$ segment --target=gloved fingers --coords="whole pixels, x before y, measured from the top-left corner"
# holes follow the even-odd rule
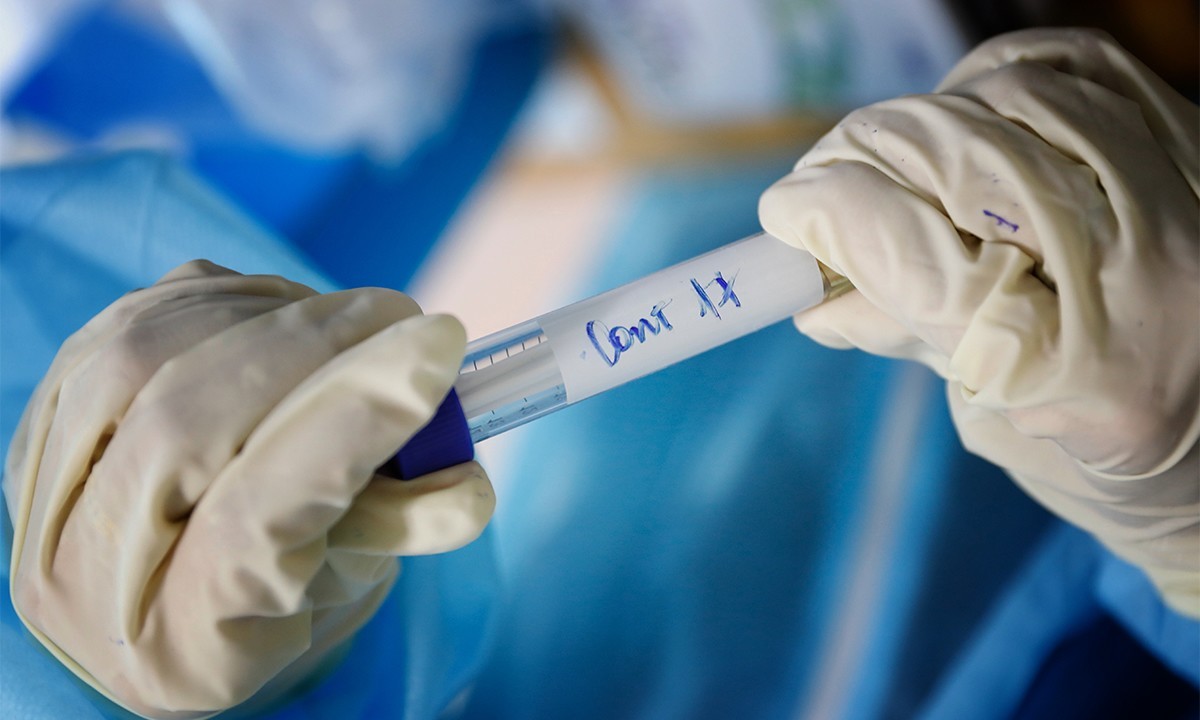
[[[1103,208],[1113,219],[1100,225],[1108,230],[1094,238],[1102,250],[1114,245],[1123,248],[1110,256],[1121,259],[1136,242],[1141,253],[1151,255],[1160,243],[1183,242],[1154,224],[1177,215],[1170,210],[1196,204],[1197,190],[1194,180],[1200,160],[1193,144],[1193,154],[1176,162],[1155,136],[1145,109],[1106,86],[1036,63],[1029,62],[1001,67],[955,86],[950,93],[976,102],[998,115],[998,121],[1024,128],[1092,175],[1089,185],[1062,185],[1062,190],[1041,201],[1045,206],[1060,198],[1092,212],[1081,217],[1096,226],[1095,212]],[[1192,128],[1200,123],[1200,108],[1189,104],[1190,112],[1182,113]],[[1095,198],[1093,187],[1103,193],[1098,206],[1087,203]],[[1047,179],[1056,180],[1066,174],[1058,173]],[[1190,250],[1195,244],[1176,249]],[[1149,243],[1142,236],[1151,235]]]
[[[846,337],[849,333],[843,331],[841,325],[853,323],[862,326],[869,326],[869,318],[861,318],[852,310],[847,309],[852,296],[865,306],[870,319],[878,319],[882,322],[895,325],[895,321],[880,312],[854,290],[794,316],[793,323],[799,331],[818,343],[831,349],[844,350],[860,347]]]
[[[204,260],[195,260],[175,268],[151,287],[132,292],[115,301],[64,342],[26,409],[14,440],[8,462],[10,468],[22,464],[31,427],[52,422],[58,401],[55,397],[69,377],[95,375],[97,365],[112,371],[107,381],[94,387],[113,392],[114,405],[104,406],[87,381],[73,381],[87,387],[85,410],[74,410],[74,415],[101,416],[102,425],[123,414],[132,397],[165,360],[197,342],[249,316],[316,293],[308,287],[273,276],[245,276]],[[212,296],[246,296],[232,311],[206,315],[205,301]],[[45,426],[32,432],[34,437],[46,435]],[[153,325],[152,329],[142,327],[143,321]],[[202,312],[188,313],[189,307]]]
[[[356,604],[382,585],[388,586],[399,572],[399,561],[393,556],[360,553],[330,546],[326,550],[324,562],[310,584],[307,592],[315,613]]]
[[[477,538],[490,519],[495,507],[495,496],[488,476],[477,462],[468,462],[411,480],[401,481],[379,476],[365,487],[349,510],[332,529],[329,538],[331,548],[370,555],[405,556],[441,553],[461,547]]]
[[[1058,361],[1062,372],[1029,389],[1033,393],[1012,398],[1008,417],[1025,435],[1057,437],[1070,455],[1087,463],[1094,473],[1134,477],[1155,474],[1177,462],[1200,438],[1200,396],[1194,363],[1179,363],[1180,347],[1200,347],[1200,328],[1194,309],[1200,305],[1200,255],[1195,251],[1200,231],[1200,207],[1195,180],[1200,160],[1193,142],[1189,156],[1172,159],[1154,132],[1153,110],[1111,90],[1117,72],[1090,71],[1108,82],[1106,86],[1038,63],[1020,63],[985,73],[954,87],[951,92],[976,100],[1005,118],[1030,129],[1060,153],[1092,171],[1103,198],[1076,191],[1058,193],[1062,203],[1075,202],[1080,209],[1076,225],[1068,225],[1069,215],[1044,223],[1043,236],[1058,241],[1045,243],[1045,274],[1056,282],[1064,343]],[[1082,397],[1066,375],[1104,378],[1096,358],[1111,362],[1121,357],[1140,357],[1141,364],[1159,369],[1154,373],[1113,379],[1105,393],[1108,403]],[[1174,118],[1194,129],[1200,125],[1200,108],[1184,102],[1189,109]],[[1166,398],[1156,388],[1189,388]],[[1056,199],[1052,193],[1042,201],[1046,206]],[[1124,53],[1109,42],[1111,53]]]
[[[495,506],[494,492],[483,468],[477,462],[468,462],[411,480],[403,481],[377,475],[358,495],[350,508],[329,532],[324,564],[308,588],[315,610],[343,605],[356,601],[397,571],[395,557],[439,553],[459,548],[476,539],[489,521]]]
[[[1090,29],[1029,29],[997,36],[983,43],[959,61],[939,85],[936,92],[958,93],[958,87],[1000,68],[1021,63],[1038,63],[1065,74],[1090,81],[1134,102],[1138,107],[1156,141],[1184,172],[1193,193],[1200,194],[1200,182],[1196,168],[1200,142],[1195,129],[1197,108],[1123,48],[1107,33]]]
[[[853,112],[800,159],[795,172],[853,161],[871,167],[945,216],[967,239],[1010,244],[1037,261],[1036,272],[1051,287],[1065,282],[1072,291],[1079,282],[1070,272],[1090,261],[1087,243],[1058,240],[1064,230],[1102,235],[1099,241],[1112,241],[1116,225],[1105,188],[1097,182],[1096,171],[1073,154],[1051,145],[1037,130],[1039,125],[1052,126],[1052,111],[1037,99],[1019,121],[1009,120],[979,102],[965,97],[928,95],[906,97],[880,103]],[[843,212],[874,212],[872,196],[830,197]],[[1088,275],[1084,288],[1095,286]],[[1047,117],[1034,117],[1040,111]]]
[[[934,351],[923,341],[889,315],[881,310],[856,290],[852,290],[795,316],[794,322],[798,330],[822,345],[836,349],[857,348],[873,354],[921,362],[945,377],[947,372],[947,359]]]
[[[399,293],[367,289],[313,296],[229,325],[224,331],[174,356],[169,364],[160,368],[139,392],[122,421],[106,453],[117,466],[135,463],[148,468],[160,467],[179,476],[159,481],[173,487],[159,512],[168,519],[186,516],[209,481],[237,454],[249,435],[283,398],[331,359],[390,325],[420,312],[415,303]],[[237,312],[223,307],[221,298],[202,297],[198,322],[206,317]]]
[[[1195,290],[1194,272],[1195,253],[1169,245],[1195,241],[1197,215],[1131,196],[1126,185],[1157,187],[1177,208],[1197,205],[1179,176],[1154,148],[1116,153],[1125,167],[1113,169],[1095,148],[1107,149],[1110,141],[1096,141],[1088,155],[1103,171],[1079,161],[1091,131],[1072,136],[1065,149],[1053,146],[1036,131],[1055,126],[1054,83],[1062,81],[1067,94],[1081,82],[1044,68],[1031,72],[1052,75],[1052,80],[1017,94],[1013,89],[1014,72],[980,80],[987,95],[1010,99],[1006,110],[1020,106],[1022,121],[1013,121],[966,97],[907,97],[854,112],[800,161],[796,171],[762,196],[759,215],[767,232],[806,249],[849,280],[865,298],[949,360],[948,370],[978,396],[973,400],[992,409],[1011,411],[1011,420],[1032,437],[1060,434],[1062,418],[1074,416],[1079,427],[1097,426],[1096,433],[1078,433],[1078,457],[1110,471],[1123,467],[1134,475],[1191,443],[1172,444],[1168,438],[1140,447],[1160,448],[1132,460],[1096,451],[1116,445],[1102,436],[1104,429],[1136,424],[1097,421],[1093,403],[1080,403],[1070,376],[1098,366],[1115,326],[1137,353],[1170,354],[1165,327],[1179,325],[1175,306],[1195,307],[1190,298],[1163,300],[1164,314],[1148,317],[1143,304],[1123,301],[1126,291],[1142,299],[1156,297],[1158,279],[1183,275],[1185,281],[1165,283],[1176,288]],[[897,347],[880,347],[886,340],[903,341],[904,335],[883,332],[871,348],[880,354],[913,356]],[[1169,424],[1193,410],[1186,402],[1161,414]],[[1070,132],[1044,130],[1048,138],[1067,138]],[[1159,183],[1135,176],[1148,168]],[[1112,109],[1118,116],[1131,107],[1122,101]],[[1145,422],[1148,435],[1165,422]],[[1095,109],[1102,126],[1107,110]],[[1141,388],[1127,395],[1153,396]],[[1113,402],[1114,413],[1130,403]],[[1153,408],[1146,408],[1146,420],[1154,420]]]
[[[1058,315],[1053,292],[1034,277],[1035,261],[1018,247],[1008,243],[985,242],[959,230],[941,208],[903,186],[873,166],[854,161],[800,169],[772,186],[760,200],[760,217],[765,230],[787,242],[803,247],[832,269],[848,278],[861,296],[895,323],[871,322],[844,326],[839,333],[845,338],[869,336],[874,353],[923,359],[940,372],[946,372],[944,363],[913,347],[917,338],[942,357],[952,359],[983,306],[1025,304],[1048,310],[1050,322]],[[1021,340],[1007,332],[994,339],[984,333],[984,340],[1009,346]],[[1035,325],[1021,334],[1038,333],[1047,322],[1034,314]],[[967,379],[974,390],[992,378],[971,378]],[[998,307],[982,317],[1003,316],[1004,308]],[[882,334],[872,334],[874,328],[883,328]],[[1027,319],[1031,314],[1025,310],[1019,316]]]
[[[1196,610],[1200,504],[1196,459],[1200,420],[1200,378],[1197,374],[1200,210],[1197,194],[1196,109],[1134,77],[1135,92],[1121,86],[1119,62],[1110,74],[1052,59],[1046,45],[1023,62],[1009,58],[950,79],[940,95],[892,100],[852,114],[803,157],[793,174],[767,192],[759,205],[766,231],[803,248],[851,281],[860,296],[896,323],[892,326],[871,315],[857,316],[832,306],[808,321],[824,323],[819,331],[888,354],[915,354],[904,345],[915,337],[944,359],[956,425],[967,448],[1005,467],[1030,495],[1145,569],[1174,606]]]
[[[182,264],[170,270],[156,281],[154,285],[162,285],[168,283],[191,279],[243,276],[241,273],[217,264],[205,259],[195,259]]]
[[[145,317],[177,312],[177,307],[186,307],[189,302],[208,301],[216,299],[247,301],[256,298],[291,302],[315,295],[311,288],[278,276],[266,275],[244,275],[206,260],[193,260],[174,268],[150,286],[129,293],[117,300],[85,325],[83,329],[67,340],[58,355],[86,357],[99,345],[115,335],[123,335],[138,326]],[[160,336],[143,333],[141,337],[121,338],[125,342],[143,340],[135,350],[147,351],[158,338],[178,342],[180,334],[196,343],[208,336],[203,332],[211,326],[223,329],[231,323],[218,314],[207,323],[196,324],[200,317],[191,318],[185,326],[182,322],[174,331]]]
[[[1051,439],[1031,438],[1015,429],[1005,417],[969,402],[955,383],[949,383],[947,393],[951,414],[966,449],[1003,467],[1022,490],[1057,515],[1095,535],[1120,556],[1146,570],[1169,603],[1192,617],[1200,615],[1199,593],[1195,566],[1200,548],[1200,485],[1195,482],[1198,470],[1197,446],[1193,446],[1187,456],[1165,471],[1141,478],[1114,478],[1094,474],[1087,466],[1078,462]]]
[[[86,544],[102,527],[124,551],[120,605],[128,622],[136,626],[143,592],[194,511],[197,500],[241,451],[252,431],[293,391],[329,360],[398,320],[419,311],[414,302],[401,294],[377,289],[312,296],[239,322],[185,350],[160,367],[138,392],[119,422],[113,419],[95,447],[80,445],[70,462],[84,469],[73,477],[84,477],[89,463],[94,462],[90,477],[79,495],[79,512],[74,512],[68,495],[60,501],[67,518],[50,512],[47,528],[62,524],[62,538]],[[219,316],[234,320],[238,312],[219,296],[192,297],[200,324]],[[156,309],[168,325],[138,324],[138,332],[159,329],[168,333],[172,313]],[[135,508],[143,523],[120,523]],[[244,516],[253,506],[230,509],[234,517]],[[296,461],[281,466],[281,472],[295,472]],[[99,371],[95,383],[99,386],[106,374]]]
[[[237,323],[313,293],[309,288],[271,276],[243,276],[202,261],[182,266],[154,285],[121,298],[65,342],[27,407],[10,451],[5,486],[14,515],[16,559],[27,536],[40,538],[43,549],[56,547],[57,539],[41,536],[60,528],[93,464],[103,455],[117,425],[125,417],[135,396],[168,359]],[[34,526],[25,527],[26,518],[34,518]],[[39,458],[39,462],[26,462],[31,454]]]
[[[830,312],[826,318],[841,323],[830,331],[877,354],[917,359],[945,377],[960,381],[977,405],[1006,413],[1028,436],[1057,437],[1070,412],[1042,413],[1038,408],[1072,390],[1071,374],[1094,372],[1104,355],[1090,351],[1095,322],[1077,320],[1105,306],[1091,299],[1098,290],[1081,291],[1082,297],[1057,295],[1042,279],[1035,259],[1017,245],[995,240],[985,241],[959,230],[942,209],[868,164],[847,161],[800,169],[770,188],[759,203],[764,229],[779,238],[805,248],[830,267],[848,278],[861,296],[879,311],[858,316]],[[1063,346],[1061,317],[1075,318],[1070,330],[1081,337]],[[1095,423],[1083,417],[1081,428]],[[880,313],[894,322],[879,321]]]
[[[200,340],[225,330],[229,325],[280,307],[286,300],[267,297],[250,297],[234,306],[226,300],[219,314],[211,312],[212,297],[193,296],[166,300],[141,312],[137,324],[124,326],[81,358],[54,386],[48,386],[50,401],[38,406],[37,421],[47,423],[44,427],[30,427],[31,436],[43,440],[43,447],[29,449],[39,462],[25,463],[23,457],[15,458],[31,476],[19,480],[33,491],[15,522],[18,548],[27,538],[35,538],[44,550],[53,550],[59,543],[52,535],[61,529],[93,470],[99,478],[115,463],[123,473],[128,466],[120,456],[122,445],[112,448],[110,444],[139,392],[162,365]],[[113,455],[108,463],[99,462],[112,449]],[[142,437],[142,442],[154,443],[151,437]],[[51,557],[42,557],[43,564],[49,564]],[[122,496],[117,503],[133,499]],[[24,525],[25,516],[29,516],[29,526]],[[134,427],[127,435],[140,430]]]
[[[164,578],[163,593],[185,595],[195,591],[186,575],[186,567],[203,565],[215,588],[248,588],[223,598],[219,606],[231,613],[296,613],[304,606],[306,589],[324,562],[327,533],[347,511],[379,466],[432,417],[456,377],[465,345],[465,334],[459,322],[446,316],[416,316],[386,327],[330,359],[273,406],[198,502],[177,545],[171,569],[179,568],[181,574]],[[226,550],[214,558],[213,547]]]

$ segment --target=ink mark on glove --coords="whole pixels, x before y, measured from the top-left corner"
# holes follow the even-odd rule
[[[1017,224],[1012,222],[997,214],[985,209],[983,212],[984,215],[995,220],[998,226],[1009,228],[1014,232],[1018,231],[1019,227]]]

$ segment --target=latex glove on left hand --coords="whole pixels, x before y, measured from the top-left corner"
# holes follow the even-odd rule
[[[431,417],[456,378],[466,339],[460,324],[448,316],[422,316],[414,301],[392,290],[360,289],[322,295],[276,276],[245,276],[199,260],[174,270],[152,287],[129,294],[110,306],[66,342],[30,402],[11,446],[3,483],[15,532],[11,572],[13,605],[34,635],[76,675],[127,709],[152,718],[197,718],[237,705],[255,695],[266,701],[305,679],[377,610],[400,571],[396,556],[444,552],[473,541],[495,508],[492,488],[480,465],[470,462],[403,483],[374,472]]]
[[[1200,180],[1196,129],[1200,124],[1198,110],[1105,35],[1090,32],[1040,30],[1007,35],[987,42],[960,62],[935,94],[902,98],[862,109],[848,116],[760,199],[760,221],[767,232],[803,248],[849,280],[856,289],[796,318],[800,329],[824,344],[921,361],[945,377],[953,420],[966,447],[1002,467],[1035,499],[1144,570],[1169,604],[1187,615],[1200,616]]]

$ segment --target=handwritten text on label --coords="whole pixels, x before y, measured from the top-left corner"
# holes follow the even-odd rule
[[[616,366],[623,354],[661,334],[671,331],[674,327],[666,315],[666,308],[671,304],[672,298],[653,305],[648,315],[627,326],[622,324],[611,328],[596,320],[587,321],[585,331],[590,342],[608,367]],[[735,274],[728,280],[718,271],[712,280],[702,284],[695,278],[690,279],[690,286],[699,304],[699,318],[710,316],[717,320],[721,320],[720,310],[730,304],[735,308],[742,307],[741,300],[734,291]]]

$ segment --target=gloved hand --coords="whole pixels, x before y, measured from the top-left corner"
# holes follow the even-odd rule
[[[1197,136],[1200,112],[1106,36],[1092,32],[1037,30],[993,38],[963,59],[934,94],[887,101],[849,114],[760,199],[760,221],[768,233],[808,250],[857,289],[796,318],[801,330],[823,344],[921,361],[946,378],[952,415],[966,448],[1005,468],[1021,487],[1052,511],[1092,533],[1116,553],[1143,568],[1172,607],[1200,616],[1200,470],[1197,459],[1200,412],[1200,205]]]
[[[430,418],[455,378],[466,340],[460,324],[446,316],[422,316],[414,301],[395,291],[361,289],[322,295],[276,276],[244,276],[200,260],[175,269],[152,287],[129,294],[102,312],[64,344],[25,412],[9,452],[4,488],[15,531],[11,573],[13,604],[32,633],[78,676],[126,708],[148,717],[196,717],[286,690],[304,677],[373,615],[398,575],[397,556],[443,552],[467,544],[480,533],[495,507],[490,481],[474,461],[403,483],[373,472]]]

